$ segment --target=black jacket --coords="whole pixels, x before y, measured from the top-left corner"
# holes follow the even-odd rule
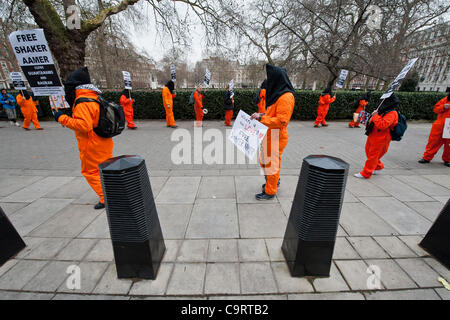
[[[233,110],[233,104],[231,96],[231,92],[230,91],[226,91],[224,97],[224,109],[227,110]]]

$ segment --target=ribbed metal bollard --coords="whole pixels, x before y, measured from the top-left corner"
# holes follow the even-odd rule
[[[428,252],[450,270],[450,198],[426,235],[422,241],[421,240],[420,246]]]
[[[132,278],[155,279],[166,248],[164,242],[163,236],[144,159],[138,156],[120,156],[109,160],[99,165],[100,172],[106,207],[118,278]]]
[[[315,155],[311,155],[304,159],[282,246],[282,251],[287,262],[291,275],[295,277],[311,276],[328,277],[330,272],[332,258],[344,196],[349,166],[346,162],[334,157]]]
[[[0,267],[11,258],[19,253],[23,249],[27,246],[26,245],[10,221],[1,207],[0,208]]]

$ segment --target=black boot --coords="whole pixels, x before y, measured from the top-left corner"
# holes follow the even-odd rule
[[[257,200],[262,201],[270,200],[274,198],[276,196],[274,195],[269,195],[264,192],[260,194],[256,194],[255,196]]]
[[[444,164],[445,166],[450,167],[450,162],[444,162]]]
[[[430,161],[426,160],[422,158],[422,159],[419,160],[418,163],[425,164],[430,163]]]
[[[94,207],[95,210],[97,210],[105,208],[105,204],[103,203],[99,203],[101,202],[97,203]]]

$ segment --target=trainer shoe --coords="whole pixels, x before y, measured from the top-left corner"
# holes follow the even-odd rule
[[[444,164],[445,166],[450,167],[450,162],[444,162]]]
[[[97,203],[94,207],[95,210],[97,210],[105,208],[105,204],[103,203],[99,203],[101,202]]]
[[[20,124],[17,122],[14,124],[18,127],[20,127]]]
[[[418,163],[425,164],[430,163],[430,161],[426,160],[422,158],[422,159],[419,160]]]
[[[362,175],[360,174],[362,173],[357,173],[353,175],[355,176],[354,177],[361,179],[368,179]]]
[[[269,195],[264,192],[260,194],[256,194],[255,196],[257,200],[262,201],[270,200],[274,198],[276,196],[274,195]]]

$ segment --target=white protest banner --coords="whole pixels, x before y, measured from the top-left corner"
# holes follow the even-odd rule
[[[63,95],[64,91],[53,60],[46,38],[42,29],[33,29],[31,30],[21,30],[13,32],[9,35],[9,39],[17,60],[35,96]]]
[[[50,95],[49,98],[51,109],[59,109],[70,108],[70,106],[66,100],[64,95]]]
[[[386,99],[390,97],[393,93],[399,86],[401,82],[405,77],[407,73],[411,70],[418,58],[414,58],[414,59],[409,60],[407,64],[396,78],[390,85],[385,93],[385,94],[382,95],[380,99]]]
[[[171,80],[174,82],[176,82],[176,72],[174,64],[171,64],[170,68],[171,74]]]
[[[230,96],[230,98],[233,98],[234,96],[234,80],[231,80],[229,84]]]
[[[229,138],[237,148],[241,151],[251,160],[254,158],[267,132],[268,127],[262,124],[256,120],[251,120],[249,115],[243,111],[241,109],[235,121]]]
[[[19,90],[27,90],[26,86],[25,85],[24,80],[21,73],[19,72],[11,72],[10,75],[11,80],[13,81],[13,85],[14,89]]]
[[[126,71],[122,71],[124,81],[124,85],[125,89],[130,90],[132,90],[132,86],[131,77],[130,73]]]
[[[446,139],[450,139],[450,118],[447,118],[445,121],[445,122],[442,138]]]
[[[207,86],[209,86],[211,77],[211,74],[208,68],[206,68],[205,75],[204,84]]]
[[[348,75],[348,70],[342,69],[340,74],[339,78],[336,83],[336,87],[341,88],[343,88],[345,81]]]

